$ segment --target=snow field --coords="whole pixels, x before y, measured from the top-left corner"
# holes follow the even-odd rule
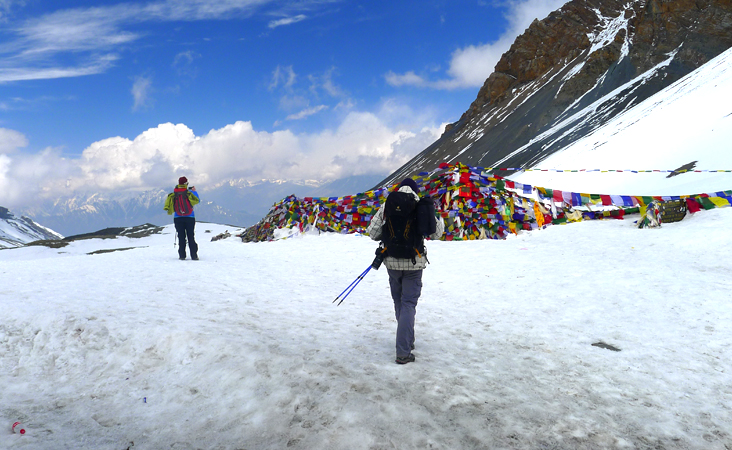
[[[386,270],[371,271],[339,308],[330,302],[370,264],[377,244],[366,237],[329,234],[245,245],[235,238],[210,243],[210,237],[232,227],[201,223],[197,227],[201,261],[177,261],[171,226],[149,238],[77,241],[62,249],[34,247],[0,251],[0,309],[0,386],[0,416],[7,424],[7,432],[0,431],[0,448],[25,449],[282,449],[490,448],[495,449],[578,448],[660,448],[723,449],[732,446],[731,319],[728,277],[732,208],[702,212],[660,229],[637,230],[631,220],[582,222],[523,234],[505,241],[427,242],[430,260],[417,313],[415,364],[394,365],[394,321]],[[10,434],[10,425],[19,419],[29,432],[24,436]],[[601,341],[622,349],[619,353],[590,345]],[[129,247],[136,249],[92,255],[90,251]]]

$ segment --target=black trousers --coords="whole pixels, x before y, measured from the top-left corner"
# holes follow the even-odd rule
[[[179,244],[178,254],[180,258],[186,258],[186,242],[190,250],[191,258],[197,258],[198,245],[197,244],[194,236],[195,222],[195,217],[176,217],[174,220],[174,224],[177,232]]]

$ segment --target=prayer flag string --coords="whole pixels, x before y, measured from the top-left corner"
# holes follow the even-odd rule
[[[445,222],[445,231],[442,240],[504,239],[510,234],[545,228],[550,225],[586,220],[609,219],[623,219],[625,215],[639,213],[651,202],[683,201],[690,212],[729,206],[732,201],[732,190],[681,196],[631,196],[569,192],[519,183],[491,173],[496,169],[444,163],[432,171],[420,173],[413,178],[421,188],[420,195],[428,195],[434,199],[439,214]],[[371,219],[385,201],[388,194],[396,189],[398,184],[387,187],[343,197],[304,197],[289,196],[273,205],[265,217],[240,235],[245,243],[275,240],[274,229],[296,229],[300,232],[313,231],[344,233],[364,233]]]
[[[499,171],[530,172],[546,172],[569,173],[595,172],[604,173],[674,173],[678,174],[687,173],[732,173],[732,170],[689,169],[662,170],[658,169],[641,170],[635,169],[552,169],[530,168],[494,168],[483,168],[484,171],[491,172]]]

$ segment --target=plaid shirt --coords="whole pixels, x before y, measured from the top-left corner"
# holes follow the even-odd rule
[[[427,250],[425,246],[425,254],[415,257],[416,264],[410,259],[403,259],[387,256],[384,260],[384,264],[388,269],[397,270],[422,270],[426,268],[427,262]],[[366,232],[374,241],[381,241],[383,226],[385,222],[383,205],[373,217],[368,226]],[[444,222],[441,217],[437,217],[436,232],[428,237],[429,239],[436,240],[440,238],[444,231]],[[418,199],[418,195],[408,186],[404,186],[399,189],[399,192],[405,192],[413,194]]]

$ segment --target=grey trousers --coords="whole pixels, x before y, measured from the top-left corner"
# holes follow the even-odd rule
[[[396,353],[397,357],[408,356],[411,352],[411,348],[414,342],[414,327],[417,303],[421,294],[422,284],[422,274],[423,270],[396,270],[388,269],[389,279],[392,298],[394,302],[395,314],[397,322],[396,343]]]

